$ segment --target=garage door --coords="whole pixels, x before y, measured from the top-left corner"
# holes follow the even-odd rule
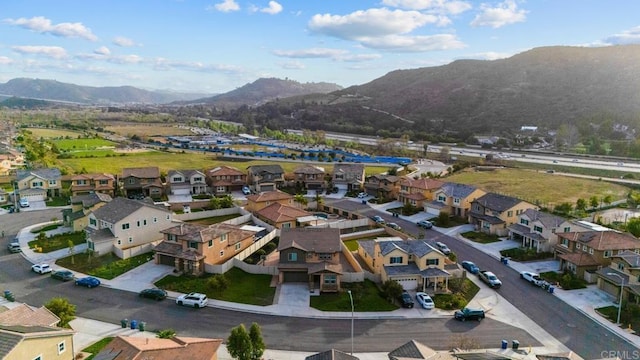
[[[275,190],[275,186],[273,185],[261,185],[260,187],[260,191],[264,192],[265,191],[273,191]]]
[[[614,284],[603,280],[600,280],[602,285],[601,286],[602,290],[616,297],[616,298],[619,297],[620,293],[620,286]]]
[[[305,283],[309,281],[309,275],[305,272],[285,272],[283,281],[288,283],[295,282],[305,282]]]
[[[175,262],[174,258],[166,255],[157,254],[156,256],[160,257],[159,258],[159,264],[171,266],[175,266]]]
[[[190,189],[175,189],[174,191],[173,189],[173,194],[176,195],[190,195]]]
[[[38,201],[43,201],[45,200],[44,195],[40,194],[26,194],[24,193],[20,195],[21,198],[25,198],[31,202]]]
[[[435,216],[439,215],[440,211],[440,208],[432,207],[431,207],[427,205],[425,208],[427,213],[430,214],[437,215]]]
[[[418,286],[418,281],[414,278],[395,278],[394,280],[398,282],[402,287],[405,290],[416,290]]]

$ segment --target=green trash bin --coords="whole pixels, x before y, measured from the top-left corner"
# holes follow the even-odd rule
[[[146,325],[146,323],[144,322],[139,322],[138,327],[139,331],[145,331]]]
[[[128,319],[122,319],[121,322],[121,327],[123,328],[127,328],[128,324]]]

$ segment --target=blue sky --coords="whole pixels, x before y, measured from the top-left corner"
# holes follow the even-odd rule
[[[364,84],[394,70],[444,65],[457,59],[495,59],[508,57],[535,47],[564,45],[573,46],[605,46],[640,43],[640,1],[636,0],[376,0],[210,0],[21,0],[4,2],[0,10],[0,83],[19,77],[47,79],[90,86],[115,86],[128,85],[148,89],[187,92],[224,93],[264,77],[286,78],[302,82],[329,82],[347,86]]]

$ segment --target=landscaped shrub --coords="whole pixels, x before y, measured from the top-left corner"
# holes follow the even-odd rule
[[[535,249],[527,248],[514,248],[500,251],[501,256],[508,257],[516,261],[532,261],[552,258],[554,253],[542,252],[538,253]]]
[[[229,283],[228,279],[226,278],[224,274],[216,274],[206,280],[207,281],[207,285],[210,290],[214,292],[218,292],[218,293],[222,292],[228,287]]]
[[[562,288],[566,290],[581,289],[587,287],[587,282],[583,279],[578,278],[574,274],[569,272],[562,273],[552,272],[546,272],[539,274],[543,279],[552,284],[558,284]]]

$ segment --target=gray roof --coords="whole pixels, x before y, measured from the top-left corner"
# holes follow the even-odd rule
[[[291,248],[297,248],[307,252],[324,253],[331,253],[340,252],[342,243],[340,237],[340,230],[336,228],[296,228],[282,229],[278,246],[279,251]]]
[[[556,228],[566,221],[564,218],[551,214],[534,209],[528,209],[521,215],[525,215],[533,221],[539,221],[547,228]]]
[[[17,170],[17,180],[19,181],[24,179],[32,175],[47,180],[60,180],[61,176],[60,170],[56,168],[44,168],[40,169],[22,170]]]
[[[465,198],[471,194],[471,193],[477,189],[476,187],[470,185],[448,182],[439,189],[444,192],[446,196],[456,198]]]
[[[502,212],[507,210],[515,206],[524,200],[512,197],[495,193],[488,193],[473,201],[480,204],[484,207],[495,211]]]
[[[200,171],[191,169],[189,170],[170,170],[167,175],[168,179],[169,178],[175,174],[180,174],[187,178],[189,178],[194,175],[197,174],[201,174],[204,178],[205,174]]]
[[[141,201],[129,199],[122,197],[116,197],[111,201],[93,212],[96,218],[100,219],[113,224],[125,218],[134,212],[145,207],[149,207],[169,213],[166,209]]]
[[[524,236],[530,238],[534,240],[543,242],[549,240],[547,239],[546,239],[540,234],[536,232],[532,232],[531,229],[523,225],[519,224],[512,224],[507,228],[511,231],[522,236]]]
[[[4,359],[22,340],[30,334],[45,333],[51,333],[55,335],[58,333],[65,333],[72,334],[72,330],[54,327],[44,326],[7,325],[0,324],[0,358]]]
[[[408,342],[388,353],[389,360],[406,359],[427,359],[433,357],[436,353],[434,350],[414,340]]]
[[[614,257],[618,257],[625,261],[631,268],[640,268],[640,254],[638,254],[632,251],[626,250],[621,253],[611,256]]]
[[[357,164],[349,163],[337,163],[334,165],[333,172],[334,174],[338,172],[351,173],[355,174],[359,174],[363,173],[365,168],[364,164],[356,163]]]
[[[419,275],[424,278],[441,277],[450,277],[450,274],[444,270],[434,267],[430,267],[420,270],[418,266],[413,262],[411,262],[405,265],[385,265],[384,267],[385,271],[388,276],[407,275]]]
[[[253,165],[255,166],[250,166],[247,168],[250,173],[257,174],[267,172],[265,173],[280,174],[284,173],[283,168],[279,165]]]
[[[17,334],[7,330],[0,328],[0,358],[4,359],[6,355],[7,355],[21,342],[22,338],[21,334]]]
[[[327,351],[315,354],[305,357],[305,360],[359,360],[359,358],[348,354],[344,352],[334,349],[332,349]]]
[[[101,202],[108,202],[112,200],[112,198],[110,195],[101,193],[93,193],[89,194],[86,194],[74,196],[71,197],[71,204],[82,203],[83,208],[87,208]]]
[[[438,251],[435,247],[429,244],[423,240],[409,240],[405,241],[399,240],[379,240],[378,243],[380,248],[383,255],[385,255],[397,249],[399,249],[409,254],[414,255],[419,258],[429,253],[434,251]]]
[[[375,254],[374,247],[374,241],[372,240],[357,240],[358,246],[363,249],[365,253],[366,253],[373,258]]]

